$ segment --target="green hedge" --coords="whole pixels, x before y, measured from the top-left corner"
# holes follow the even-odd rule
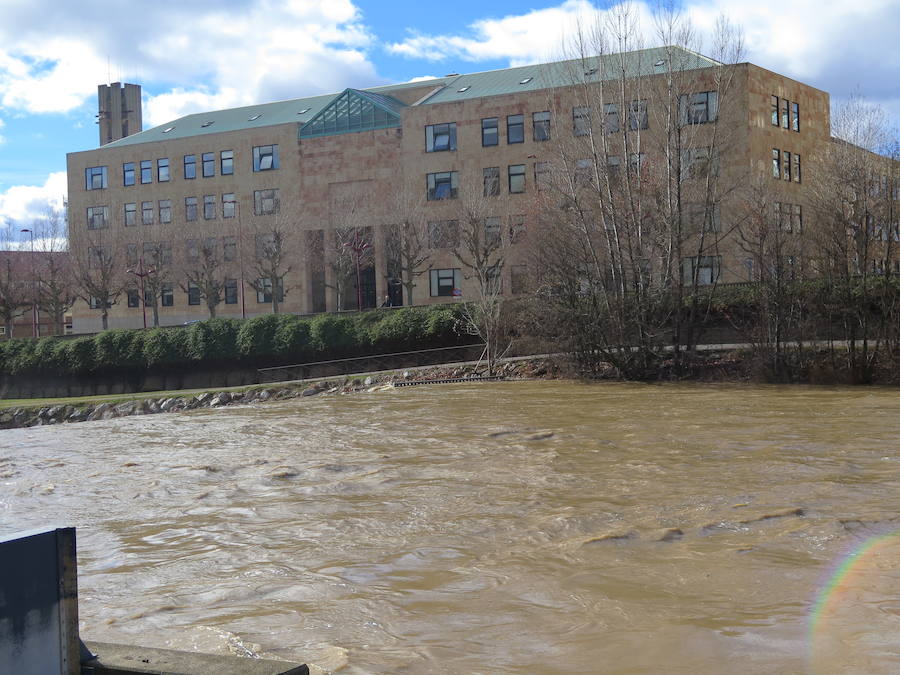
[[[460,329],[461,313],[459,304],[371,311],[349,315],[326,314],[304,317],[289,314],[267,315],[245,320],[217,318],[196,323],[184,328],[155,328],[147,330],[111,330],[89,337],[63,339],[47,337],[37,340],[25,338],[0,342],[0,373],[12,375],[32,374],[58,374],[81,375],[107,372],[130,373],[149,370],[170,370],[185,367],[219,367],[225,364],[249,367],[330,360],[355,356],[466,344],[472,339]]]

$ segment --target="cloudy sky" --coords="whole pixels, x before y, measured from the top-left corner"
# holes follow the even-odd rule
[[[431,6],[409,0],[157,0],[151,4],[113,1],[3,0],[0,4],[0,228],[26,226],[50,202],[60,203],[65,193],[65,154],[98,146],[96,85],[124,80],[143,85],[145,129],[187,113],[370,86],[456,72],[472,72],[561,58],[565,36],[579,22],[610,5],[581,0],[516,2],[461,0]],[[857,91],[886,109],[895,125],[900,119],[900,0],[754,0],[676,0],[702,36],[722,13],[744,29],[747,60],[830,92],[835,100]],[[651,16],[657,0],[633,3],[636,14],[645,18],[646,44],[655,44]],[[700,51],[711,52],[708,38]]]

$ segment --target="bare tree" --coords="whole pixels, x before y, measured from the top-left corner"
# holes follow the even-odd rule
[[[65,315],[71,308],[77,297],[73,283],[72,267],[67,250],[67,226],[64,210],[48,206],[43,215],[32,223],[36,244],[36,266],[40,271],[40,282],[37,287],[38,308],[50,318],[52,335],[63,334]]]
[[[294,286],[285,282],[293,267],[293,262],[297,253],[295,241],[297,236],[299,217],[299,210],[294,208],[292,202],[282,203],[276,189],[259,192],[272,194],[258,195],[254,213],[262,217],[257,220],[255,227],[248,228],[248,233],[252,238],[252,244],[255,254],[250,267],[255,277],[247,283],[271,305],[273,315],[278,313],[284,298]]]
[[[453,251],[454,256],[464,268],[464,275],[475,282],[475,297],[467,300],[463,308],[466,331],[477,336],[485,343],[483,355],[488,367],[488,375],[493,376],[497,360],[509,349],[508,332],[504,314],[501,278],[505,263],[505,250],[502,240],[501,218],[497,216],[487,216],[488,210],[483,200],[478,197],[466,199],[462,206],[459,220],[433,224],[437,226],[455,229],[458,242]],[[453,236],[453,232],[445,232],[440,236]]]
[[[417,286],[416,280],[425,273],[431,256],[428,245],[424,206],[420,191],[403,190],[397,194],[395,202],[389,212],[394,222],[386,228],[385,243],[388,268],[388,282],[399,281],[405,291],[405,304],[414,305],[414,290]]]
[[[4,324],[6,337],[13,337],[14,319],[24,315],[27,307],[31,305],[31,292],[27,284],[23,283],[22,276],[21,254],[17,251],[12,251],[13,243],[11,226],[8,222],[5,227],[0,228],[0,319]]]
[[[70,252],[76,292],[91,308],[101,310],[101,325],[103,330],[107,330],[109,309],[114,305],[126,287],[125,268],[121,246],[115,232],[108,227],[108,216],[96,214],[93,221],[88,223],[88,228],[83,237],[78,238],[75,245]]]
[[[225,275],[219,252],[219,240],[215,238],[206,238],[201,242],[197,240],[197,251],[189,250],[181,270],[181,276],[182,280],[179,284],[183,291],[189,294],[195,293],[205,302],[210,318],[215,318],[218,306],[224,301]]]

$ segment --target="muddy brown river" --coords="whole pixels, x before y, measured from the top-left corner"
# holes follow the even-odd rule
[[[331,673],[898,673],[900,660],[900,392],[893,389],[517,382],[421,387],[0,432],[0,533],[54,525],[77,525],[81,631],[89,639],[303,661]]]

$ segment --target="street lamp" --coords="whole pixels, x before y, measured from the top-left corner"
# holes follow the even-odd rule
[[[353,240],[343,245],[355,253],[355,260],[357,283],[357,291],[358,311],[362,311],[362,300],[361,277],[361,255],[367,250],[371,248],[371,244],[360,239],[359,234],[359,229],[355,227]]]
[[[21,233],[30,233],[30,242],[31,252],[30,263],[31,271],[32,293],[32,319],[33,337],[38,338],[38,321],[37,298],[34,247],[34,231],[28,228],[22,228]]]
[[[144,271],[143,260],[142,255],[139,259],[139,266],[137,270],[131,268],[126,271],[140,279],[140,295],[143,317],[143,329],[147,328],[146,306],[145,285],[145,278],[157,272],[154,267]]]

